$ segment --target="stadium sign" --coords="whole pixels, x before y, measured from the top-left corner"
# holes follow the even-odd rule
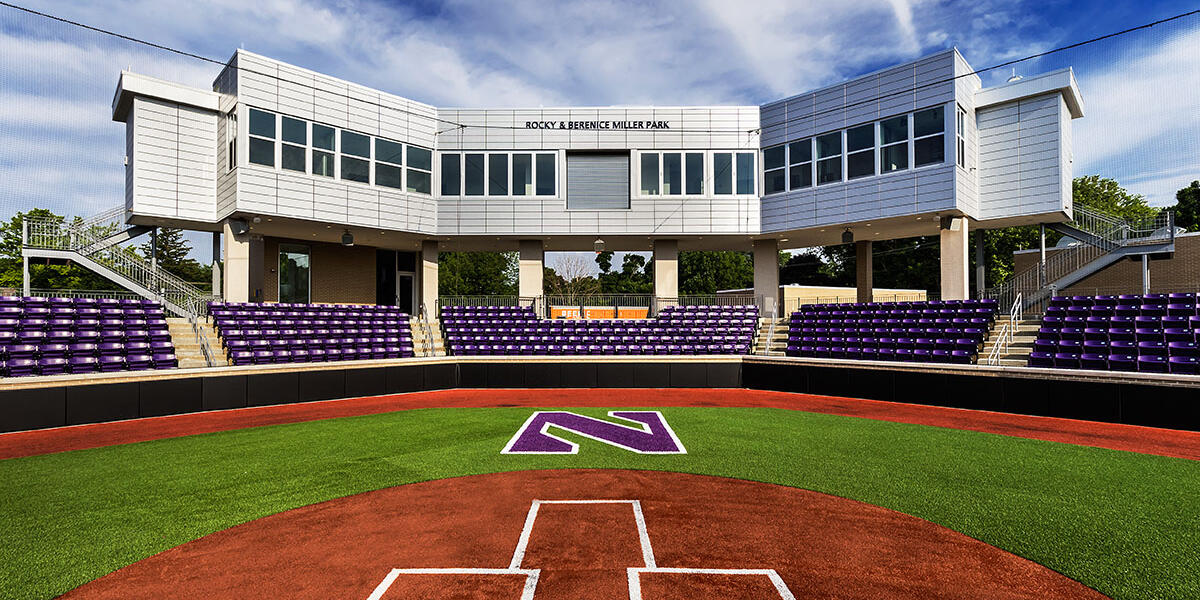
[[[502,454],[578,454],[578,444],[569,441],[550,433],[549,429],[553,427],[610,445],[641,454],[686,454],[686,450],[661,413],[657,411],[609,411],[608,416],[636,424],[632,426],[613,422],[565,411],[537,411],[530,416],[502,450]]]
[[[670,129],[670,121],[664,120],[643,121],[639,120],[595,120],[583,121],[560,120],[556,121],[525,121],[525,129],[593,130],[661,130]]]

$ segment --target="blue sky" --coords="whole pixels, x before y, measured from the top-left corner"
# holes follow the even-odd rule
[[[668,2],[610,0],[570,2],[504,2],[256,1],[106,0],[72,3],[27,0],[32,8],[224,61],[238,47],[435,105],[462,106],[761,104],[955,45],[976,69],[1198,8],[1188,2],[940,1],[887,0],[820,3],[777,0]],[[219,67],[0,7],[0,218],[37,206],[68,214],[90,214],[123,203],[124,126],[110,120],[110,105],[119,70],[126,69],[208,88]],[[1200,20],[1197,16],[1019,65],[1017,73],[1032,74],[1064,66],[1075,67],[1088,114],[1074,123],[1075,174],[1097,173],[1115,178],[1156,205],[1172,204],[1174,191],[1200,175]],[[208,261],[208,237],[192,236],[196,258]],[[1001,82],[1011,74],[1007,69],[982,75],[985,86]]]

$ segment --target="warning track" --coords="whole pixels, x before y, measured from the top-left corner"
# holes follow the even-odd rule
[[[449,390],[237,409],[0,434],[0,459],[11,458],[262,426],[426,408],[451,407],[665,407],[674,406],[757,407],[780,408],[975,431],[1189,459],[1200,460],[1200,432],[1176,430],[868,400],[766,391],[729,389],[500,389],[496,390]]]
[[[62,596],[78,600],[148,598],[214,599],[256,597],[297,598],[460,598],[589,599],[637,597],[646,599],[795,598],[1104,598],[1101,594],[1047,568],[933,523],[865,503],[783,486],[688,474],[615,470],[550,470],[492,474],[432,481],[369,492],[287,511],[206,536],[120,569]]]

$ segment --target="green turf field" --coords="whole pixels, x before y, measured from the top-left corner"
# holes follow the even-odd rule
[[[562,436],[581,443],[578,456],[501,455],[499,451],[535,408],[483,409],[428,409],[274,426],[0,461],[0,548],[0,595],[6,598],[50,598],[129,563],[212,532],[284,510],[355,493],[424,480],[501,471],[548,468],[622,468],[666,470],[741,478],[805,488],[868,502],[934,521],[1052,568],[1118,599],[1200,598],[1200,462],[972,432],[785,410],[740,408],[667,408],[661,410],[689,451],[686,455],[637,455],[567,433]],[[601,417],[606,409],[570,409]]]

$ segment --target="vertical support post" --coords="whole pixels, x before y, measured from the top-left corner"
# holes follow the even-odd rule
[[[157,258],[158,250],[157,246],[158,232],[158,227],[156,226],[150,230],[151,244],[151,266],[152,270],[157,270]]]
[[[212,294],[215,296],[223,297],[221,263],[220,259],[221,253],[221,232],[213,232],[212,235]]]
[[[31,281],[28,257],[24,248],[28,246],[28,222],[22,218],[22,268],[23,296],[27,297],[31,295]]]
[[[1047,284],[1046,257],[1046,244],[1045,225],[1040,223],[1039,228],[1039,288],[1043,287]]]
[[[775,238],[753,241],[753,256],[754,292],[757,297],[761,297],[760,317],[778,318],[779,274],[779,255],[778,242]]]
[[[543,296],[544,276],[544,246],[542,240],[519,240],[519,267],[518,288],[519,304],[523,306],[535,306],[537,298]]]
[[[968,226],[966,217],[960,216],[941,217],[940,231],[941,300],[965,300],[968,296],[969,266],[968,255]]]
[[[975,268],[977,298],[983,300],[986,288],[984,254],[984,230],[979,230],[976,235],[975,254],[976,270]]]
[[[665,306],[678,304],[678,241],[673,239],[661,239],[653,241],[653,250],[654,292],[655,300],[651,315],[655,314]]]
[[[1150,279],[1149,256],[1148,254],[1141,254],[1142,264],[1142,294],[1146,295],[1150,293]]]
[[[873,302],[873,242],[869,240],[860,240],[855,242],[856,258],[856,269],[857,303]]]
[[[420,276],[421,300],[425,307],[427,316],[432,319],[438,318],[440,314],[438,287],[439,283],[439,242],[435,240],[424,240],[421,246],[421,271]]]

